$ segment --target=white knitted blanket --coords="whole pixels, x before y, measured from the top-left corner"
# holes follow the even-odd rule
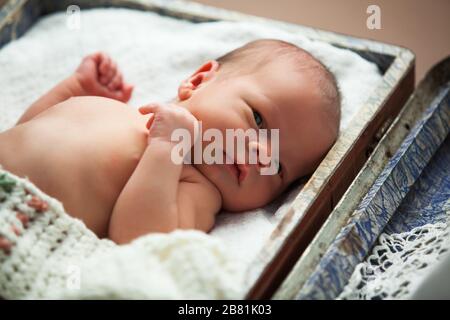
[[[5,221],[17,221],[11,209],[2,209],[0,216],[0,230],[17,240],[11,254],[1,266],[0,295],[10,298],[54,297],[67,296],[75,297],[214,298],[239,298],[246,267],[255,257],[303,185],[297,185],[291,192],[264,208],[239,215],[220,213],[215,229],[208,236],[197,232],[177,232],[167,235],[149,235],[128,246],[117,247],[109,241],[99,240],[79,221],[67,216],[55,200],[46,199],[57,208],[49,211],[20,237],[15,238]],[[151,13],[124,9],[98,9],[81,11],[81,29],[67,30],[65,13],[54,14],[41,19],[21,38],[5,46],[0,52],[0,132],[11,127],[30,104],[52,86],[72,72],[83,56],[97,50],[106,51],[117,60],[128,80],[136,86],[130,105],[138,106],[149,101],[167,101],[173,97],[179,83],[207,59],[215,58],[251,40],[263,37],[282,39],[296,44],[308,50],[321,60],[335,73],[343,98],[341,130],[345,130],[374,88],[381,83],[381,77],[375,66],[350,51],[336,48],[324,43],[311,41],[302,36],[252,23],[220,22],[196,24]],[[68,291],[65,285],[69,275],[77,274],[78,269],[83,289]],[[64,229],[48,225],[49,221],[57,221]],[[56,241],[61,238],[61,230],[66,230],[62,244]]]

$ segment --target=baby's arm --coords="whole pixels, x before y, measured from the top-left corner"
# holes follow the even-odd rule
[[[197,229],[209,232],[214,223],[214,215],[219,211],[221,204],[220,194],[209,181],[180,181],[183,165],[175,163],[171,158],[171,154],[174,143],[169,140],[172,130],[178,127],[186,127],[196,119],[187,111],[177,106],[168,107],[154,106],[141,108],[142,113],[155,112],[149,121],[148,128],[151,124],[149,135],[149,143],[139,163],[118,198],[113,210],[109,227],[109,238],[117,243],[126,243],[139,236],[152,232],[169,232],[178,228],[185,229]]]
[[[133,88],[132,86],[124,83],[121,72],[117,69],[117,65],[108,55],[98,52],[84,58],[75,73],[62,81],[31,105],[19,120],[17,124],[25,122],[31,119],[40,113],[53,106],[74,96],[84,96],[88,95],[97,96],[103,96],[126,102],[130,99]]]

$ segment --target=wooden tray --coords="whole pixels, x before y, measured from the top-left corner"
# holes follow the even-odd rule
[[[336,46],[352,50],[368,60],[376,63],[383,75],[383,83],[375,89],[364,106],[364,112],[358,113],[300,192],[288,212],[280,222],[249,269],[247,293],[247,298],[270,298],[300,257],[369,157],[382,135],[395,118],[414,89],[414,54],[409,50],[401,47],[302,26],[257,17],[182,1],[142,0],[101,0],[93,1],[45,0],[41,1],[31,0],[8,0],[0,10],[0,47],[23,34],[40,16],[57,11],[65,11],[68,5],[77,4],[81,9],[97,7],[123,7],[156,12],[160,14],[199,23],[219,20],[263,22],[268,25],[304,35],[310,38],[327,42]],[[341,227],[346,220],[340,218],[339,222]],[[362,188],[361,195],[368,188]]]

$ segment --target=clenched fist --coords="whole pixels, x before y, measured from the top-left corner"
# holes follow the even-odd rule
[[[133,86],[124,82],[122,74],[117,65],[106,53],[98,52],[85,57],[77,69],[75,74],[80,84],[86,95],[101,96],[118,100],[124,102],[129,101],[133,90]]]

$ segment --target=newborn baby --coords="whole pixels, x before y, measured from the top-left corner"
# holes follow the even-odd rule
[[[115,63],[105,53],[96,53],[86,57],[75,72],[34,103],[19,120],[16,126],[0,134],[0,165],[19,176],[27,177],[44,192],[61,201],[69,214],[80,219],[100,237],[107,237],[119,244],[129,242],[137,237],[152,232],[169,232],[178,228],[208,231],[213,227],[216,214],[222,209],[234,212],[240,212],[266,205],[286,189],[291,182],[314,171],[338,136],[340,117],[340,97],[334,76],[317,60],[307,52],[287,42],[270,39],[264,39],[251,42],[215,60],[208,61],[179,85],[177,98],[168,104],[151,103],[136,110],[126,104],[132,93],[133,87],[124,81]],[[200,121],[204,130],[214,128],[225,134],[225,129],[279,129],[279,166],[276,174],[264,175],[260,172],[267,164],[262,162],[239,164],[234,157],[232,164],[176,163],[170,157],[175,144],[170,135],[179,127],[195,135]],[[246,151],[266,152],[271,142],[269,137],[266,146],[260,141],[245,145]],[[208,143],[202,142],[201,147],[206,148]]]

